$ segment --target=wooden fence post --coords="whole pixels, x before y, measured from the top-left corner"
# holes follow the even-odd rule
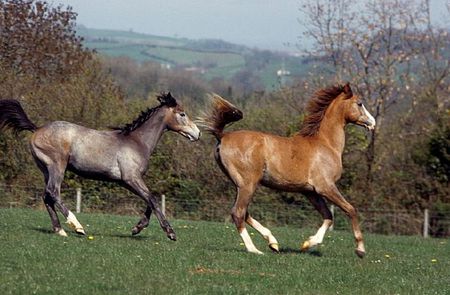
[[[423,232],[423,236],[424,238],[428,238],[429,236],[429,211],[430,210],[426,209],[424,211],[424,215]]]
[[[162,194],[161,199],[161,209],[163,214],[166,215],[165,213],[166,209],[166,198],[164,194]]]
[[[333,221],[333,222],[329,228],[329,231],[333,231],[334,230],[335,214],[335,205],[333,204],[331,204],[330,209],[332,215]]]
[[[76,191],[76,213],[80,213],[81,211],[81,188],[77,188]]]

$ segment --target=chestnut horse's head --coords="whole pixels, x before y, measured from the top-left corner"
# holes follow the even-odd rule
[[[170,92],[169,93],[158,96],[158,99],[162,105],[166,106],[169,110],[165,118],[165,122],[169,130],[176,132],[182,135],[192,141],[197,141],[200,137],[200,131],[194,122],[193,123],[183,109],[172,96]]]
[[[345,114],[344,112],[346,122],[356,124],[364,127],[372,131],[375,128],[376,122],[374,118],[367,110],[361,100],[357,95],[354,95],[349,83],[348,83],[343,86],[343,93],[345,96]]]

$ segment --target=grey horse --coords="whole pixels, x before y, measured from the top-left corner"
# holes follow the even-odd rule
[[[64,121],[54,121],[39,128],[30,120],[17,100],[0,100],[0,129],[9,128],[13,129],[17,132],[25,130],[33,132],[30,145],[32,154],[45,179],[45,192],[43,196],[43,200],[50,216],[54,232],[62,236],[67,236],[60,223],[55,209],[55,205],[65,217],[69,226],[77,233],[85,235],[85,231],[73,213],[67,209],[60,196],[60,188],[66,169],[86,178],[115,182],[141,197],[147,205],[144,215],[132,230],[133,235],[138,234],[144,228],[148,226],[150,216],[153,210],[162,228],[171,240],[176,240],[175,232],[160,209],[155,196],[151,194],[143,180],[143,176],[148,169],[148,160],[161,136],[167,130],[174,131],[186,137],[193,142],[200,138],[200,131],[170,93],[158,95],[160,104],[143,112],[131,123],[113,130],[95,130]]]

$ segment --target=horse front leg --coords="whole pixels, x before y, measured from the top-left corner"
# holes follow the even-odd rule
[[[137,225],[138,227],[140,223],[142,227],[141,230],[148,225],[148,222],[151,212],[154,211],[157,218],[161,227],[166,233],[168,238],[174,241],[176,240],[176,235],[173,229],[160,209],[158,203],[156,199],[150,192],[141,177],[135,177],[124,181],[126,187],[139,196],[147,203],[147,208],[146,213],[139,223]],[[141,232],[140,231],[135,233]]]
[[[315,208],[321,215],[323,219],[322,226],[318,230],[315,235],[309,237],[309,239],[304,242],[301,247],[301,251],[306,251],[315,246],[322,243],[326,232],[333,223],[333,218],[332,214],[327,205],[323,197],[315,193],[308,193],[306,195],[309,200]]]

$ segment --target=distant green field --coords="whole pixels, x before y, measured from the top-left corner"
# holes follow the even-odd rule
[[[152,61],[179,67],[189,68],[194,67],[207,69],[199,76],[206,80],[218,77],[225,79],[230,79],[239,71],[246,69],[246,58],[257,53],[248,48],[230,44],[230,50],[214,50],[209,46],[204,47],[204,44],[212,45],[206,41],[200,41],[142,34],[129,31],[122,31],[91,29],[82,27],[77,29],[77,33],[85,38],[85,45],[89,48],[95,49],[101,54],[112,56],[126,56],[139,62]],[[302,64],[303,59],[298,57],[290,56],[273,55],[270,61],[254,70],[252,68],[252,74],[258,76],[267,90],[272,90],[278,87],[279,83],[276,71],[283,67],[296,76],[303,75],[308,71],[309,65]],[[198,50],[192,48],[199,48]]]
[[[178,220],[172,222],[179,241],[173,242],[167,239],[153,219],[149,228],[136,237],[130,236],[130,229],[139,218],[135,216],[116,216],[96,214],[79,214],[78,218],[84,225],[90,238],[70,233],[68,238],[58,237],[50,231],[50,222],[46,212],[27,209],[0,209],[0,284],[1,294],[450,294],[450,244],[448,240],[434,239],[423,239],[419,237],[387,236],[366,234],[367,257],[361,260],[353,252],[354,244],[350,232],[335,231],[328,234],[323,245],[308,253],[299,253],[299,243],[313,233],[313,229],[302,229],[283,227],[271,229],[281,245],[281,254],[271,253],[262,238],[251,232],[257,246],[267,254],[259,256],[245,252],[234,226],[227,223],[197,222]]]

